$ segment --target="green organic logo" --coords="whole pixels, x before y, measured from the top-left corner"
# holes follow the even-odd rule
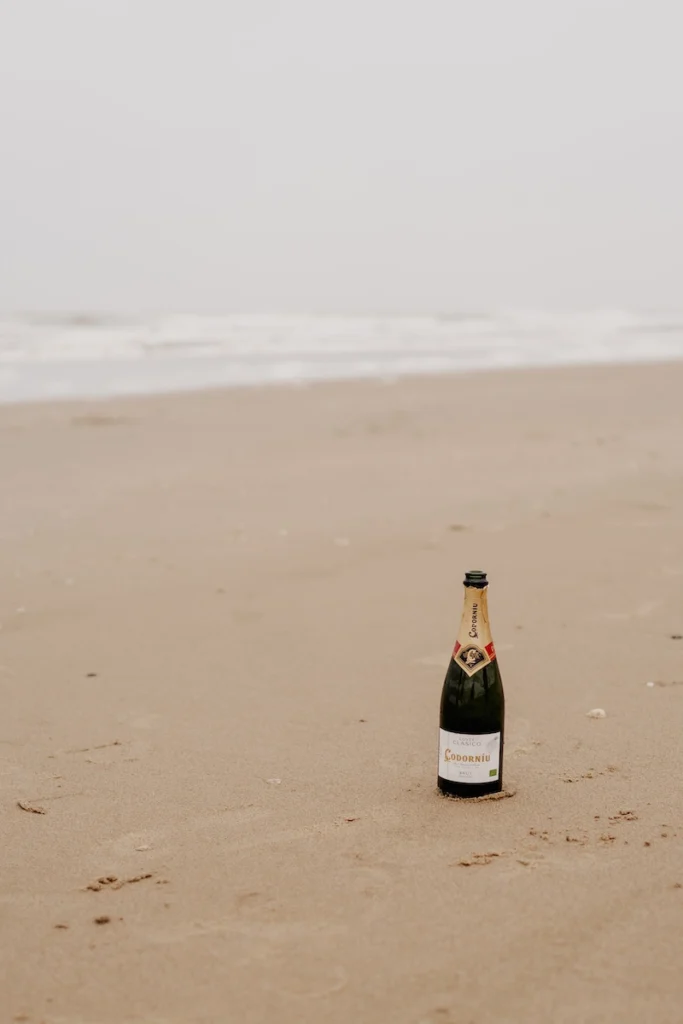
[[[497,776],[498,772],[497,769],[494,769],[489,771],[489,777],[493,777]]]

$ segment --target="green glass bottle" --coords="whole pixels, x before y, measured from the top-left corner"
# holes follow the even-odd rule
[[[444,681],[441,700],[438,781],[438,786],[443,794],[461,797],[475,797],[501,791],[503,781],[504,693],[497,657],[490,630],[487,599],[488,585],[487,575],[479,570],[466,573],[463,615],[457,640]]]

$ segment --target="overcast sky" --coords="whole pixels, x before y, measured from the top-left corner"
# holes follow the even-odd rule
[[[683,3],[679,0],[0,0],[0,310],[450,312],[510,307],[683,307]]]

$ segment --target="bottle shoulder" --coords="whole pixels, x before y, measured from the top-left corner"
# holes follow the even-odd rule
[[[441,706],[441,728],[447,731],[480,734],[501,732],[503,728],[505,705],[504,695],[500,673],[495,662],[490,664],[472,676],[468,676],[454,661],[447,672],[442,691]]]
[[[451,658],[444,680],[443,689],[458,689],[472,697],[480,693],[498,690],[503,691],[502,679],[497,659],[491,662],[474,674],[470,675],[459,665],[455,658]]]

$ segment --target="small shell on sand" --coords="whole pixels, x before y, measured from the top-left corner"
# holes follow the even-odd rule
[[[607,717],[604,709],[599,708],[595,708],[587,712],[587,717],[595,719],[603,719]]]

